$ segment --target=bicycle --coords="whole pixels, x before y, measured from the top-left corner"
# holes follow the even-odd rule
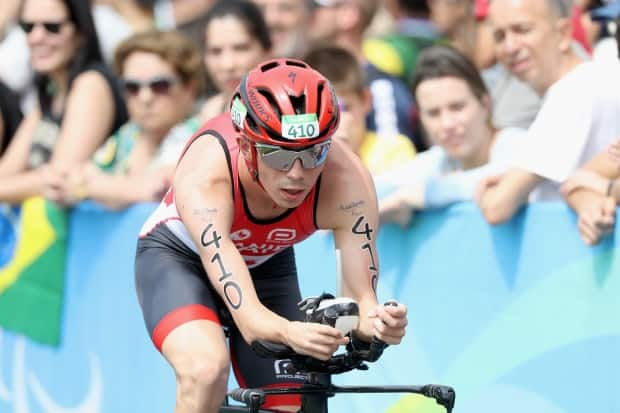
[[[287,374],[302,374],[307,377],[300,388],[276,388],[264,389],[238,388],[229,392],[228,396],[234,400],[242,403],[246,406],[222,406],[220,413],[246,412],[255,413],[269,413],[259,408],[264,404],[266,395],[301,394],[301,408],[297,413],[328,413],[328,399],[339,393],[412,393],[435,399],[437,403],[445,408],[447,413],[451,413],[455,402],[455,390],[449,386],[432,384],[401,386],[397,385],[375,386],[340,386],[332,384],[331,375],[344,373],[355,369],[368,370],[367,362],[375,362],[380,358],[387,344],[374,337],[371,343],[363,342],[350,335],[351,339],[344,353],[339,353],[324,361],[295,353],[290,347],[282,344],[258,340],[252,343],[253,350],[261,357],[280,360],[291,360],[283,366]],[[334,297],[325,293],[320,296],[307,299],[299,303],[300,309],[314,318],[313,322],[321,322],[337,326],[338,320],[358,313],[357,303],[350,302],[321,307],[321,303]]]

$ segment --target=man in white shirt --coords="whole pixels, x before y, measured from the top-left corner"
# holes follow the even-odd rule
[[[549,200],[560,199],[559,184],[568,178],[575,169],[599,152],[620,133],[620,64],[583,62],[571,46],[570,0],[492,0],[490,8],[490,20],[493,30],[498,58],[515,76],[527,83],[544,99],[541,109],[529,130],[520,153],[515,154],[514,167],[503,175],[487,179],[480,186],[477,199],[487,221],[494,224],[505,222],[528,200]],[[599,219],[610,220],[614,212],[605,207],[601,199]]]

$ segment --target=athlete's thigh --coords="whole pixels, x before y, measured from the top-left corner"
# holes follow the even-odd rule
[[[185,324],[199,320],[209,322],[221,331],[221,326],[218,314],[222,304],[209,282],[198,256],[181,243],[165,226],[160,226],[145,238],[139,240],[136,256],[135,266],[136,286],[138,297],[147,329],[156,347],[161,351],[163,343],[172,331]]]

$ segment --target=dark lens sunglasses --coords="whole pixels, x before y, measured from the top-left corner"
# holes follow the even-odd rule
[[[68,21],[54,22],[30,22],[22,20],[18,23],[22,30],[27,34],[31,33],[35,26],[39,25],[43,26],[46,32],[53,34],[58,34],[64,24],[68,23]]]
[[[302,166],[306,169],[312,169],[318,167],[324,163],[328,154],[331,140],[314,145],[301,150],[292,150],[283,148],[279,146],[271,145],[260,143],[255,143],[254,145],[258,153],[265,164],[271,168],[282,171],[289,171],[297,159],[300,159]]]
[[[140,90],[144,87],[148,87],[154,95],[165,95],[169,94],[171,88],[178,80],[172,77],[156,77],[146,81],[140,81],[132,79],[125,79],[123,82],[125,90],[129,95],[135,96],[139,94]]]

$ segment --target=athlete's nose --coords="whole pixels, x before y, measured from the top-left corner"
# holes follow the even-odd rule
[[[299,180],[303,178],[304,170],[302,163],[300,159],[295,159],[295,160],[292,166],[287,173],[287,176],[291,179],[295,180]]]

